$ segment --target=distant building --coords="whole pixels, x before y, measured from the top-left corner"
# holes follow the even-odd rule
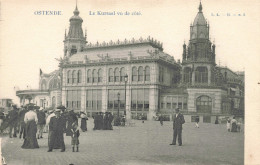
[[[70,109],[81,110],[85,111],[90,117],[93,113],[101,111],[104,112],[109,111],[114,114],[126,114],[127,118],[137,119],[142,117],[149,120],[153,120],[159,113],[170,120],[175,108],[180,108],[185,117],[186,121],[193,121],[196,116],[200,116],[202,122],[214,122],[217,116],[222,117],[233,115],[238,115],[243,116],[244,106],[244,72],[236,73],[225,67],[217,66],[215,60],[216,56],[215,52],[216,46],[210,41],[209,34],[209,25],[206,21],[202,12],[202,6],[200,2],[199,11],[193,23],[190,27],[190,39],[187,46],[184,42],[183,51],[182,62],[176,62],[174,58],[163,51],[162,43],[150,37],[129,40],[104,42],[92,44],[87,42],[87,35],[83,33],[82,26],[83,21],[76,6],[74,14],[70,19],[70,27],[67,34],[65,30],[64,43],[64,57],[60,59],[59,70],[53,72],[49,74],[45,74],[40,71],[40,75],[39,90],[31,90],[17,91],[17,96],[21,98],[22,105],[27,101],[33,102],[40,106],[53,107],[63,105]]]
[[[7,98],[4,98],[0,99],[0,110],[2,110],[6,112],[9,110],[11,110],[13,103],[12,99]]]

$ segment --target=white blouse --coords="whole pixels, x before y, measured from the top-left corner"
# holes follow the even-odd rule
[[[30,110],[29,112],[25,113],[24,122],[27,123],[29,121],[34,120],[37,124],[38,120],[37,115],[34,111]]]

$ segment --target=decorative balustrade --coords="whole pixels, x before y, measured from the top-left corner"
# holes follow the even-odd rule
[[[97,41],[94,45],[93,43],[89,43],[87,46],[87,48],[93,48],[102,47],[106,47],[122,45],[128,45],[142,43],[150,43],[157,47],[158,48],[162,50],[163,49],[163,45],[160,41],[156,41],[158,40],[151,38],[150,36],[145,39],[144,40],[141,36],[139,39],[135,39],[133,38],[130,40],[124,39],[126,40],[120,41],[121,40],[113,41],[112,40],[108,42],[102,41],[104,42],[100,43]]]

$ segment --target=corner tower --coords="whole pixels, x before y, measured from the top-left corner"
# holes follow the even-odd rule
[[[194,20],[193,24],[190,25],[190,39],[187,47],[184,42],[183,48],[182,71],[182,81],[184,85],[193,86],[200,86],[200,87],[212,85],[214,77],[212,73],[215,67],[215,45],[210,42],[209,35],[209,25],[206,20],[203,14],[202,9],[202,5],[200,1],[199,10]]]
[[[70,25],[68,33],[68,35],[65,30],[64,43],[64,56],[70,57],[72,55],[78,52],[81,52],[86,46],[87,41],[86,40],[87,36],[85,31],[85,36],[84,36],[82,28],[82,24],[83,20],[79,15],[79,10],[78,12],[77,4],[76,7],[73,13],[75,14],[70,18]]]

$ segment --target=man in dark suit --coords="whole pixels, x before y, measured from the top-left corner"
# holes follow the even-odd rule
[[[173,136],[173,140],[171,144],[169,145],[176,145],[176,139],[178,135],[178,142],[180,147],[182,144],[182,124],[186,123],[185,122],[184,117],[179,111],[179,108],[178,108],[175,110],[176,114],[174,114],[173,119],[173,129],[174,131]]]
[[[14,130],[13,135],[13,137],[17,137],[16,133],[17,133],[18,116],[18,111],[16,106],[14,106],[16,105],[12,106],[12,110],[10,111],[9,112],[7,116],[7,117],[9,120],[9,137],[12,138],[12,130]]]
[[[61,117],[60,112],[61,111],[60,109],[56,109],[55,112],[55,116],[54,116],[50,119],[49,128],[50,139],[49,142],[49,148],[48,152],[52,152],[52,148],[53,149],[55,145],[54,143],[59,143],[56,145],[61,146],[61,152],[63,152],[65,151],[65,147],[64,138],[63,134],[65,130],[65,125],[63,120],[65,120]]]

